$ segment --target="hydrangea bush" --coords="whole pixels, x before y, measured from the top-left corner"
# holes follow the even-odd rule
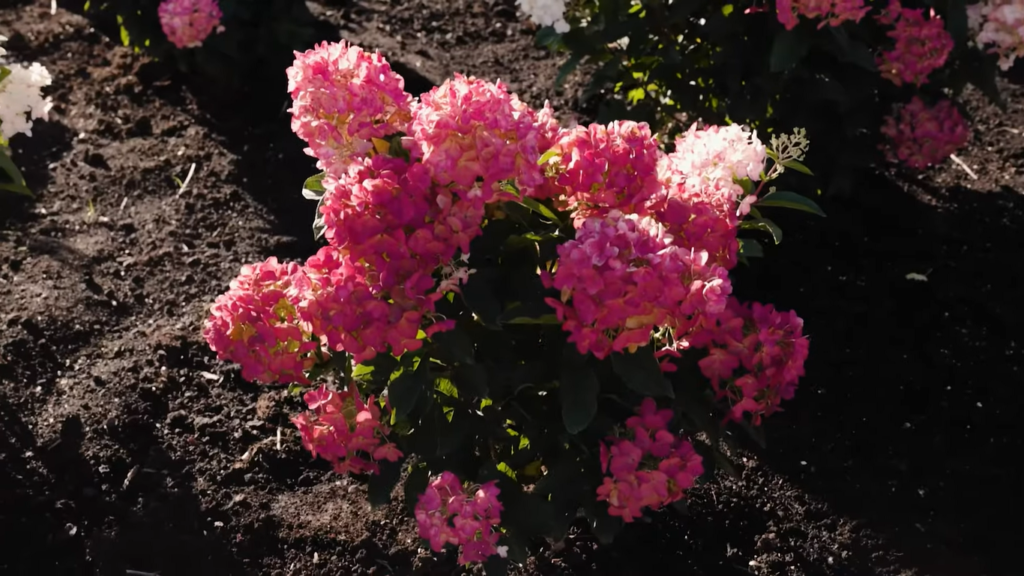
[[[314,30],[315,20],[303,0],[266,0],[259,2],[243,0],[108,0],[104,1],[84,0],[83,11],[103,29],[138,51],[144,50],[158,58],[173,62],[184,71],[199,74],[211,81],[224,84],[244,86],[251,82],[253,73],[287,66],[292,51],[313,45],[316,34]]]
[[[662,151],[647,124],[628,121],[561,128],[549,105],[533,110],[500,84],[458,75],[415,99],[384,58],[345,43],[325,43],[297,56],[288,73],[293,128],[322,172],[306,180],[303,195],[318,202],[313,230],[327,243],[301,265],[275,259],[247,266],[212,306],[203,334],[219,358],[240,364],[243,378],[267,384],[289,384],[309,409],[293,418],[304,448],[342,474],[366,475],[373,504],[385,504],[400,481],[420,535],[433,550],[457,549],[460,563],[487,562],[489,574],[524,559],[540,537],[560,539],[580,516],[604,543],[625,523],[683,500],[688,489],[731,461],[722,452],[728,425],[751,431],[795,393],[809,347],[797,314],[734,298],[729,270],[763,249],[748,233],[766,233],[779,242],[782,231],[761,212],[790,207],[822,215],[812,200],[765,185],[785,171],[809,172],[801,161],[809,144],[803,132],[772,138],[768,146],[741,125],[693,127],[679,137],[671,155]]]
[[[46,68],[36,62],[28,66],[6,62],[7,50],[1,45],[8,40],[5,36],[0,36],[0,173],[0,190],[29,195],[31,194],[20,171],[11,158],[9,147],[9,140],[17,134],[32,135],[32,127],[35,120],[46,119],[52,106],[51,98],[42,96],[42,88],[51,85],[52,79]]]
[[[643,120],[672,137],[698,118],[711,123],[745,123],[765,133],[803,125],[816,146],[809,161],[823,168],[818,184],[840,192],[850,192],[861,169],[893,160],[915,170],[942,162],[969,139],[968,122],[955,100],[968,83],[976,86],[1002,106],[994,80],[999,67],[1006,70],[1024,47],[1024,8],[1014,0],[987,0],[969,5],[964,0],[752,0],[732,2],[640,0],[537,0],[519,3],[524,12],[539,26],[538,42],[568,55],[558,82],[584,63],[593,73],[584,96],[599,102],[596,114],[599,123],[614,119]]]

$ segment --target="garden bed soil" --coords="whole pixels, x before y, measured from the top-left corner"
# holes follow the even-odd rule
[[[96,32],[80,17],[40,1],[0,9],[0,26],[12,55],[46,64],[54,75],[52,119],[12,144],[37,199],[0,196],[0,542],[0,573],[13,575],[458,574],[453,555],[433,555],[421,546],[399,496],[387,508],[369,509],[362,484],[333,474],[301,449],[287,419],[298,406],[281,391],[244,383],[234,367],[216,361],[199,334],[208,306],[243,264],[271,256],[300,259],[316,249],[308,231],[314,207],[297,193],[313,167],[282,112],[206,102],[156,65]],[[823,198],[827,219],[780,214],[786,240],[738,275],[739,292],[800,312],[813,343],[798,397],[767,422],[767,449],[736,454],[743,473],[692,490],[687,517],[668,512],[628,527],[614,546],[600,547],[582,526],[563,542],[544,546],[520,574],[1003,575],[1018,573],[1021,541],[1021,367],[1020,232],[1024,227],[1024,93],[1006,85],[1011,105],[1005,114],[970,95],[975,133],[961,157],[979,176],[975,180],[951,161],[918,177],[878,177],[849,198]],[[560,63],[535,47],[512,2],[395,2],[311,6],[344,37],[386,52],[418,92],[456,71],[504,81],[534,106],[549,97],[570,121],[573,83],[560,95],[550,88]],[[184,191],[179,184],[194,163],[196,171]]]

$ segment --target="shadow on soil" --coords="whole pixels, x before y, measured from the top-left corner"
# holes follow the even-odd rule
[[[841,515],[865,520],[905,554],[906,562],[926,573],[969,576],[1010,574],[1018,565],[1015,545],[1021,534],[1005,527],[1020,525],[1022,472],[1012,457],[1024,448],[1018,368],[1024,357],[1012,331],[1024,318],[1014,287],[1024,286],[1015,247],[1024,224],[1024,196],[1009,187],[987,193],[963,188],[919,189],[932,205],[881,179],[855,199],[821,201],[828,219],[779,214],[777,220],[787,234],[785,243],[766,250],[769,260],[740,272],[740,287],[784,309],[796,308],[813,343],[806,376],[795,399],[768,423],[767,464],[808,491],[827,500]],[[927,275],[928,281],[906,279],[908,272]]]

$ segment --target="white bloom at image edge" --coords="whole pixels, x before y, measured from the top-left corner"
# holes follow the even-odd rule
[[[42,97],[41,89],[52,84],[51,75],[41,64],[35,63],[27,67],[19,64],[10,64],[0,61],[0,66],[6,67],[11,73],[0,84],[0,135],[4,140],[8,140],[15,135],[21,133],[31,136],[32,120],[37,119],[46,119],[49,111],[53,105],[51,99]],[[7,51],[0,47],[0,56],[5,55]],[[6,37],[0,36],[0,42],[6,41]]]
[[[561,34],[569,31],[570,27],[564,19],[565,7],[565,0],[517,0],[517,4],[530,18],[533,22],[542,26],[553,26],[556,32]]]

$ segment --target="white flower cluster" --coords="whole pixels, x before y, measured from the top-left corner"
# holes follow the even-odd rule
[[[41,88],[51,85],[52,79],[48,71],[41,65],[37,63],[27,66],[5,62],[3,56],[8,52],[0,46],[0,89],[0,141],[7,141],[16,134],[23,133],[30,136],[33,119],[45,119],[52,106],[51,99],[42,97]],[[4,36],[0,36],[0,44],[8,39]]]
[[[570,27],[564,18],[566,0],[517,0],[517,4],[523,11],[533,22],[542,26],[553,26],[556,32],[563,33],[570,31]]]

